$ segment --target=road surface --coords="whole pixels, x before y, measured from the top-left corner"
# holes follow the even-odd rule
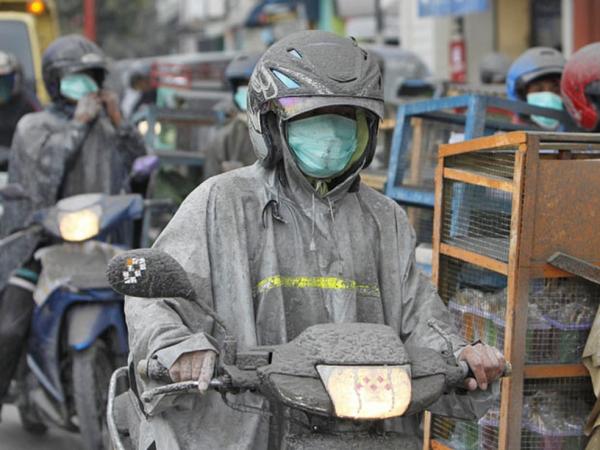
[[[0,450],[66,450],[82,450],[81,440],[78,434],[66,432],[52,426],[44,436],[31,436],[22,429],[16,408],[10,405],[7,405],[2,408],[2,421],[0,424]]]

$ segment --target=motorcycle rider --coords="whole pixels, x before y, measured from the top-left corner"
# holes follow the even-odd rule
[[[233,95],[233,101],[238,112],[232,119],[219,130],[207,150],[203,169],[204,173],[204,180],[224,172],[252,164],[257,160],[249,137],[246,112],[247,108],[247,100],[248,82],[261,53],[240,54],[230,62],[225,71],[225,77]]]
[[[104,54],[96,44],[79,35],[70,35],[56,39],[43,54],[42,67],[44,82],[52,102],[46,110],[24,116],[18,123],[12,146],[8,181],[21,187],[26,197],[6,202],[3,216],[0,222],[0,236],[5,236],[29,223],[33,212],[54,205],[59,199],[83,193],[97,193],[116,194],[128,189],[126,181],[135,158],[145,154],[145,146],[141,137],[134,128],[122,122],[116,94],[102,88],[107,74],[107,63]],[[34,251],[41,243],[31,235],[0,251],[0,291],[6,283],[0,306],[0,357],[4,363],[0,366],[0,399],[4,397],[14,373],[25,342],[33,308],[33,295],[40,265],[31,258]]]
[[[572,55],[566,64],[561,82],[561,92],[567,110],[578,126],[588,131],[600,131],[600,41],[588,45],[580,49]]]
[[[258,163],[208,179],[189,196],[154,245],[174,257],[193,277],[196,290],[206,303],[212,304],[242,348],[286,343],[312,324],[331,322],[362,322],[385,323],[394,328],[405,343],[444,350],[446,340],[427,323],[434,320],[446,333],[457,354],[471,366],[477,378],[468,380],[469,395],[449,394],[435,404],[433,410],[472,418],[488,409],[492,395],[487,388],[500,374],[505,360],[497,349],[480,344],[469,345],[452,330],[451,316],[427,278],[414,267],[415,236],[404,212],[395,202],[360,183],[359,171],[370,164],[375,148],[378,125],[383,113],[382,79],[377,63],[355,41],[322,31],[302,31],[280,40],[267,50],[257,64],[248,87],[249,129]],[[130,362],[135,368],[142,359],[155,358],[168,369],[174,381],[198,379],[203,396],[159,398],[148,407],[139,429],[139,448],[217,448],[255,449],[278,448],[282,433],[292,425],[275,411],[271,418],[228,408],[216,391],[206,391],[223,333],[194,303],[180,299],[126,299],[125,309],[130,339]],[[388,429],[418,435],[418,416],[388,421]],[[250,392],[236,396],[236,403],[269,409],[264,398]],[[137,393],[156,385],[153,381],[135,377]]]
[[[510,67],[506,80],[507,95],[509,99],[525,101],[531,105],[559,110],[563,110],[563,103],[560,94],[560,82],[566,60],[559,51],[549,47],[534,47],[526,51],[515,60]],[[532,114],[531,121],[541,127],[546,129],[553,130],[557,129],[561,123],[556,119]]]
[[[17,59],[14,55],[0,51],[0,171],[7,171],[11,143],[18,121],[25,115],[32,112],[40,110],[40,105],[34,94],[30,93],[25,87],[21,69]]]

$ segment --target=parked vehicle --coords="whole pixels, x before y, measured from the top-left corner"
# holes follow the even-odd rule
[[[449,390],[461,388],[469,372],[466,362],[456,362],[449,340],[447,349],[442,354],[430,349],[405,346],[391,327],[379,324],[355,323],[320,324],[309,327],[293,340],[283,345],[258,347],[238,351],[236,339],[231,336],[221,318],[197,296],[185,271],[171,256],[155,249],[130,251],[116,257],[110,262],[108,277],[114,289],[124,295],[149,298],[183,298],[194,302],[223,329],[225,335],[215,378],[209,383],[211,388],[221,393],[227,405],[248,413],[269,414],[252,407],[237,404],[229,395],[251,390],[266,397],[275,408],[286,407],[296,412],[294,424],[286,431],[281,448],[287,449],[420,449],[422,445],[417,436],[383,431],[383,420],[422,412]],[[173,383],[166,368],[154,359],[141,361],[136,369],[140,376],[167,384],[142,392],[139,399],[130,388],[119,390],[119,386],[128,385],[133,368],[122,367],[112,375],[107,410],[107,419],[112,445],[116,450],[137,449],[136,435],[141,415],[140,402],[150,404],[158,395],[175,395],[198,393],[198,381]],[[442,329],[433,321],[428,324],[445,338]],[[358,382],[367,378],[374,381],[358,388]]]

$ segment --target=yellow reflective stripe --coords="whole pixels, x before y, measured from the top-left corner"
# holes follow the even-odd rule
[[[258,293],[264,293],[275,288],[297,288],[301,289],[308,288],[315,288],[337,290],[356,290],[360,292],[364,295],[375,296],[379,296],[379,286],[363,284],[353,280],[347,280],[336,277],[317,277],[295,276],[289,276],[275,275],[264,279],[259,282],[257,286]]]

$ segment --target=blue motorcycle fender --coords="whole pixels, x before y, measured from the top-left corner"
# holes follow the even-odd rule
[[[112,328],[114,329],[115,343],[116,346],[115,351],[119,354],[127,355],[128,351],[127,331],[121,302],[107,303],[79,304],[70,309],[68,317],[68,343],[69,347],[77,351],[83,351],[90,347],[103,333]]]

